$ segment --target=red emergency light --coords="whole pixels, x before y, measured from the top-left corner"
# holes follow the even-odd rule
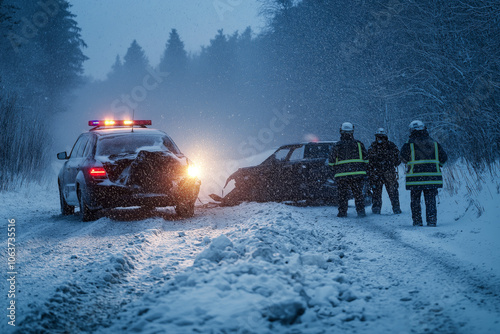
[[[133,125],[141,126],[152,125],[152,121],[150,120],[90,120],[88,124],[89,126],[93,126],[97,127],[102,126],[135,126]]]

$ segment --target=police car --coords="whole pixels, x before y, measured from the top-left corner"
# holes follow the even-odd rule
[[[61,211],[63,215],[73,214],[75,206],[79,206],[83,222],[96,220],[100,210],[109,208],[139,206],[152,208],[157,207],[174,206],[177,214],[182,217],[190,217],[194,215],[194,208],[201,184],[197,174],[197,168],[188,158],[184,156],[171,138],[165,133],[159,130],[148,128],[151,124],[151,120],[93,120],[88,122],[92,129],[80,135],[68,156],[67,152],[58,153],[57,158],[65,161],[58,176]]]

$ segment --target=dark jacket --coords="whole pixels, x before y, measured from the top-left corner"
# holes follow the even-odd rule
[[[429,136],[427,130],[415,131],[410,135],[408,142],[404,144],[401,150],[401,160],[407,164],[406,177],[406,189],[410,190],[429,189],[435,189],[443,187],[443,180],[441,170],[442,165],[446,162],[448,158],[446,153],[439,143],[438,143]]]
[[[366,176],[367,164],[366,158],[367,154],[365,147],[360,141],[354,139],[353,134],[342,134],[340,141],[334,144],[330,153],[329,159],[329,163],[332,168],[335,179],[344,178],[362,178]]]
[[[396,167],[401,163],[400,157],[400,153],[398,147],[392,142],[386,139],[384,139],[381,143],[374,141],[369,148],[367,157],[369,161],[368,168],[368,175],[379,175],[383,174],[387,172],[394,172]]]

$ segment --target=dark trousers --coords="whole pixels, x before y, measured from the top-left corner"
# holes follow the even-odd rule
[[[399,188],[398,178],[398,174],[393,171],[382,173],[378,173],[376,179],[371,182],[372,188],[372,210],[379,212],[382,206],[382,194],[383,186],[385,185],[388,194],[391,202],[393,211],[400,210],[399,193],[398,186]]]
[[[348,202],[350,195],[349,189],[351,190],[355,200],[356,211],[359,213],[364,213],[365,209],[363,194],[363,190],[364,178],[342,178],[336,180],[338,188],[338,209],[339,215],[346,215],[348,208]]]
[[[423,191],[424,196],[426,211],[426,221],[428,225],[432,225],[436,224],[437,220],[437,213],[436,198],[438,191],[437,189],[427,189],[423,190],[411,190],[411,207],[413,223],[415,225],[422,225],[421,200],[421,194]]]

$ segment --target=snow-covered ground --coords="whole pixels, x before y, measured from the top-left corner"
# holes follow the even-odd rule
[[[0,333],[73,333],[86,332],[109,333],[133,332],[156,333],[498,333],[500,326],[500,175],[483,174],[480,189],[463,164],[447,169],[446,180],[450,186],[439,192],[438,227],[412,227],[409,209],[409,193],[401,187],[402,215],[392,215],[385,196],[382,215],[369,215],[362,219],[357,219],[351,206],[348,218],[338,219],[336,207],[298,207],[275,203],[245,203],[236,207],[198,206],[194,219],[178,220],[170,209],[145,212],[137,209],[112,211],[97,221],[83,224],[78,216],[62,217],[59,213],[57,188],[38,186],[0,194],[1,239],[0,243],[3,272],[0,284],[4,314],[0,323]],[[15,298],[9,298],[7,235],[9,219],[15,219]],[[15,300],[15,328],[8,324],[9,302]]]

